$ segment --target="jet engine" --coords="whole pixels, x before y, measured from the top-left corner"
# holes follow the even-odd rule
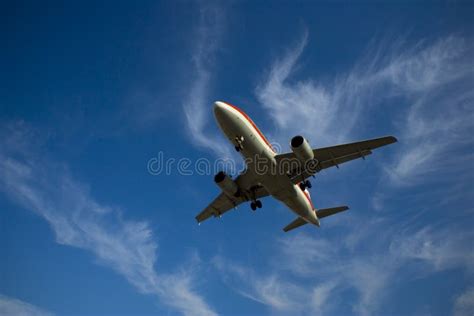
[[[220,188],[224,193],[230,196],[238,196],[239,191],[239,187],[238,186],[225,172],[221,171],[215,175],[214,180],[215,182]]]
[[[303,165],[307,163],[309,161],[314,159],[314,155],[313,151],[307,140],[302,136],[299,135],[294,137],[291,140],[291,148],[294,153]]]

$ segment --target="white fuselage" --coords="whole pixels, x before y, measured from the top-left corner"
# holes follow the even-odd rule
[[[287,175],[278,171],[275,158],[276,154],[271,145],[254,123],[243,111],[232,105],[222,102],[216,102],[214,106],[214,113],[219,126],[224,133],[234,146],[241,146],[240,152],[247,163],[248,172],[255,172],[255,179],[274,197],[282,202],[298,215],[310,223],[319,225],[319,221],[316,215],[316,211],[313,205],[308,190],[303,191],[298,185],[292,183]],[[250,188],[241,188],[247,190]]]

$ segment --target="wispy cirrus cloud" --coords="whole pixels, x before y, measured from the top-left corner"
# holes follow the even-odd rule
[[[224,144],[223,139],[209,133],[206,133],[205,129],[212,115],[212,110],[213,102],[217,101],[210,96],[210,92],[213,80],[212,76],[215,66],[215,61],[225,26],[224,22],[225,18],[225,13],[222,7],[207,3],[200,6],[199,18],[199,22],[196,29],[194,47],[192,51],[192,69],[189,75],[189,93],[183,104],[183,108],[186,120],[186,125],[194,144],[200,147],[211,150],[216,154],[222,157],[231,157],[228,144]]]
[[[474,233],[469,231],[445,229],[438,227],[427,226],[417,231],[405,231],[392,239],[389,249],[393,257],[399,256],[401,258],[417,260],[424,262],[430,265],[431,271],[436,271],[459,267],[463,268],[468,271],[474,272],[474,245],[470,242],[474,237]]]
[[[234,261],[228,260],[221,256],[217,256],[212,259],[212,263],[223,276],[224,281],[239,294],[256,302],[269,306],[276,311],[283,312],[295,311],[301,308],[299,303],[309,297],[308,294],[303,292],[301,288],[291,283],[286,281],[277,274],[268,273],[267,275],[261,275],[251,268],[242,265]]]
[[[470,288],[456,298],[454,306],[453,315],[456,316],[473,315],[474,313],[474,288]]]
[[[429,276],[440,271],[459,268],[469,272],[473,269],[471,234],[462,231],[454,233],[448,228],[435,229],[431,227],[413,231],[407,231],[393,241],[394,232],[390,229],[382,233],[377,223],[363,228],[370,233],[361,238],[355,246],[348,241],[353,237],[349,235],[339,240],[331,240],[302,233],[282,237],[268,259],[269,268],[259,271],[252,267],[243,265],[234,259],[226,259],[222,256],[215,257],[213,262],[227,284],[239,294],[265,305],[276,312],[286,312],[290,311],[305,314],[313,314],[342,313],[338,308],[340,298],[346,290],[357,292],[357,299],[345,302],[351,304],[352,312],[359,315],[369,315],[384,312],[384,304],[391,299],[391,289],[405,280]],[[401,277],[401,272],[408,266],[414,270],[413,275]],[[370,242],[377,233],[378,243]],[[320,245],[321,254],[317,254]]]
[[[384,283],[381,278],[384,275],[374,274],[373,266],[359,261],[350,266],[346,264],[345,268],[353,268],[352,273],[357,274],[357,280],[350,278],[343,274],[344,270],[333,263],[331,267],[338,267],[331,272],[317,261],[308,261],[314,265],[313,273],[302,277],[302,271],[296,270],[284,270],[275,269],[263,271],[258,271],[252,267],[243,265],[233,260],[229,260],[219,257],[219,261],[214,260],[216,267],[229,287],[235,290],[238,294],[260,303],[266,306],[275,313],[292,313],[308,315],[322,315],[334,309],[341,290],[348,287],[359,291],[361,297],[358,303],[353,306],[358,313],[366,315],[375,308],[374,294]],[[278,257],[279,264],[287,265],[287,258]],[[372,281],[368,284],[364,283],[363,288],[356,283],[358,281]],[[292,246],[298,247],[299,243]]]
[[[44,218],[50,225],[56,236],[56,241],[61,244],[86,250],[92,252],[100,264],[111,268],[121,275],[141,293],[155,295],[165,304],[185,315],[215,315],[214,311],[194,289],[195,282],[192,270],[188,269],[174,273],[158,273],[155,269],[157,246],[148,221],[134,221],[125,219],[120,209],[99,203],[91,196],[86,186],[75,180],[68,171],[67,167],[46,158],[47,155],[35,146],[31,138],[34,133],[23,122],[5,124],[5,129],[1,131],[0,162],[0,189],[13,201]]]
[[[0,315],[21,316],[52,316],[52,313],[29,303],[22,301],[18,299],[6,296],[0,294]]]
[[[329,145],[340,142],[352,140],[360,127],[371,122],[370,113],[389,110],[398,115],[393,121],[384,122],[393,126],[394,134],[399,137],[401,147],[396,158],[391,167],[387,169],[393,184],[407,184],[416,183],[419,176],[431,173],[438,169],[439,165],[449,163],[448,159],[437,159],[442,152],[472,145],[472,139],[464,136],[472,133],[473,109],[474,94],[472,90],[472,82],[474,78],[474,63],[472,57],[472,46],[464,39],[451,36],[432,42],[420,41],[410,46],[402,41],[395,41],[387,46],[385,42],[378,45],[372,44],[350,71],[337,75],[333,80],[317,81],[310,79],[299,79],[295,74],[299,59],[308,43],[308,33],[304,32],[299,42],[281,58],[272,63],[269,73],[256,88],[256,95],[261,104],[275,120],[277,127],[274,137],[281,142],[285,142],[290,135],[302,134],[319,145]],[[470,158],[464,154],[461,160]]]
[[[419,41],[410,45],[403,41],[371,45],[364,56],[347,72],[337,75],[333,80],[318,82],[312,79],[298,79],[295,70],[308,42],[308,31],[304,33],[296,45],[273,63],[266,76],[256,88],[255,93],[261,105],[273,118],[277,127],[272,137],[283,143],[292,135],[301,134],[323,146],[353,140],[364,121],[370,122],[372,113],[391,112],[390,121],[379,122],[391,126],[400,143],[393,160],[388,163],[380,178],[389,178],[392,187],[426,184],[438,179],[430,175],[442,175],[443,181],[461,182],[465,189],[472,179],[472,166],[466,166],[472,158],[472,137],[467,137],[473,130],[473,103],[472,82],[474,71],[471,45],[462,38],[450,36],[434,41]],[[282,238],[277,249],[267,260],[278,264],[264,271],[218,256],[213,261],[226,283],[239,294],[265,305],[275,312],[300,312],[304,314],[324,313],[336,308],[335,297],[348,290],[357,292],[357,298],[350,303],[355,314],[367,315],[383,311],[383,303],[390,299],[390,289],[392,284],[413,278],[405,269],[409,267],[424,276],[452,269],[461,269],[470,273],[472,269],[472,234],[463,227],[458,227],[452,223],[441,225],[438,217],[423,227],[413,225],[420,212],[414,212],[420,205],[413,204],[404,217],[376,216],[371,220],[356,220],[344,237],[337,240],[315,237],[300,233]],[[387,181],[380,185],[386,187]]]
[[[348,72],[339,75],[331,82],[317,82],[311,79],[295,80],[295,69],[309,39],[306,31],[297,44],[271,66],[268,75],[256,89],[257,98],[274,119],[277,127],[274,137],[281,142],[291,135],[302,134],[323,145],[352,140],[348,138],[360,124],[368,110],[375,111],[384,107],[396,107],[403,116],[390,123],[401,141],[401,146],[391,166],[386,169],[393,184],[405,185],[427,180],[426,176],[443,169],[439,167],[450,160],[443,158],[442,152],[457,152],[456,156],[464,167],[471,156],[461,151],[472,144],[472,138],[466,137],[472,129],[473,115],[472,107],[473,95],[471,85],[473,74],[471,47],[461,38],[449,37],[430,43],[421,41],[409,48],[400,41],[387,47],[370,47],[367,54]],[[287,293],[314,293],[319,299],[316,308],[306,296],[292,296],[283,306],[291,308],[296,304],[304,314],[334,308],[334,303],[326,298],[336,296],[347,288],[356,290],[359,297],[353,303],[353,311],[364,316],[380,310],[381,304],[388,292],[389,285],[405,265],[422,264],[425,275],[456,267],[472,271],[472,249],[469,242],[473,237],[462,229],[453,231],[451,227],[438,228],[428,227],[409,232],[402,228],[403,224],[389,220],[372,220],[367,228],[364,221],[364,233],[350,234],[341,241],[334,241],[298,234],[291,238],[282,239],[277,267],[263,275],[252,271],[256,279],[244,278],[231,286],[258,298],[266,297],[258,285],[268,279],[280,279]],[[261,303],[277,310],[282,308],[273,301],[280,301],[281,289],[272,298],[260,299]],[[391,225],[389,230],[380,231],[379,226]],[[449,171],[452,179],[456,178],[455,169]],[[252,269],[240,266],[240,270]],[[377,240],[370,239],[377,234]],[[399,236],[394,241],[392,235]]]

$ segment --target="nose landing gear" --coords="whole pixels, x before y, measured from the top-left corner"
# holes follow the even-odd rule
[[[235,150],[238,152],[240,152],[243,148],[244,137],[242,136],[236,136],[234,140],[236,145],[235,146]]]

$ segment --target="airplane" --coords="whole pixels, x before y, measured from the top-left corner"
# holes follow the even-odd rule
[[[240,175],[233,179],[223,171],[218,172],[213,179],[222,192],[201,212],[195,218],[199,224],[212,216],[219,217],[230,210],[245,202],[250,202],[250,206],[253,211],[262,207],[261,198],[271,196],[282,202],[297,215],[296,219],[283,228],[284,233],[309,223],[320,227],[320,219],[348,210],[348,205],[322,209],[315,209],[308,188],[312,187],[308,178],[327,168],[336,167],[343,163],[370,155],[374,149],[397,142],[395,137],[389,136],[328,147],[312,149],[306,139],[300,135],[293,137],[290,142],[291,152],[278,155],[270,143],[246,113],[237,107],[226,102],[216,101],[214,105],[214,115],[221,130],[245,160],[246,168]]]

